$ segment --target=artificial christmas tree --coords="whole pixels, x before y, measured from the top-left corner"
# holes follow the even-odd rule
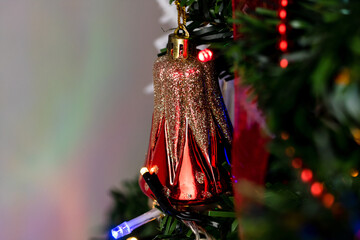
[[[232,203],[226,203],[222,198],[227,198],[232,192],[230,167],[232,128],[218,84],[216,66],[212,60],[217,57],[208,48],[202,51],[196,50],[196,43],[199,44],[198,40],[190,38],[194,32],[189,33],[186,26],[186,17],[185,8],[180,2],[176,1],[178,12],[178,28],[170,35],[166,54],[159,57],[154,64],[154,113],[148,154],[146,159],[145,168],[141,171],[140,186],[144,193],[156,201],[155,205],[163,211],[170,218],[181,220],[193,233],[197,240],[202,233],[208,240],[214,238],[207,229],[208,225],[216,230],[216,238],[220,237],[224,239],[229,231],[229,226],[223,226],[219,223],[233,222]],[[116,238],[129,234],[135,227],[159,216],[160,212],[155,210],[120,225],[112,230],[112,234]],[[216,214],[225,219],[230,212],[231,220],[214,219],[215,213],[211,212],[216,209],[222,209]],[[179,238],[188,236],[188,231],[183,230],[177,233]],[[181,227],[178,225],[173,231]],[[141,219],[141,224],[137,221]],[[213,216],[205,216],[209,214]]]
[[[233,64],[231,68],[237,77],[236,82],[235,121],[232,167],[237,215],[240,220],[241,239],[360,239],[360,194],[359,190],[360,146],[360,69],[360,39],[359,24],[360,2],[352,0],[236,1],[222,1],[185,0],[179,2],[181,6],[188,6],[188,30],[193,39],[201,43],[210,43]],[[207,211],[208,218],[201,227],[216,239],[238,238],[234,228],[238,225],[236,220],[223,217],[232,215],[232,198],[221,196],[216,202],[224,208]],[[183,225],[175,209],[169,209],[176,215],[167,215],[161,222],[160,229],[164,232],[158,238],[177,239],[193,239],[198,236]],[[194,210],[190,213],[199,218],[205,213]],[[223,226],[232,224],[232,228],[214,226],[213,221]],[[232,38],[233,23],[235,27],[235,42]],[[233,9],[235,17],[231,22]],[[220,68],[226,65],[216,64]]]

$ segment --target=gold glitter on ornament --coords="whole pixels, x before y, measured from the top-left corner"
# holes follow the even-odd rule
[[[186,27],[186,8],[177,0],[178,14],[178,27],[169,37],[166,55],[160,57],[155,61],[153,70],[154,92],[154,108],[149,147],[146,159],[145,166],[150,169],[151,174],[156,176],[164,187],[163,191],[173,205],[186,205],[210,202],[218,195],[231,189],[231,173],[224,168],[224,164],[230,164],[232,128],[221,94],[214,65],[210,58],[204,59],[196,58],[196,45],[191,43],[191,39]],[[144,188],[145,181],[142,177],[139,181],[142,190],[148,197],[154,197],[151,191]],[[203,197],[200,192],[204,192]]]
[[[199,184],[204,184],[204,182],[205,174],[201,172],[197,172],[195,176],[196,179]]]
[[[170,189],[166,187],[164,187],[163,192],[166,197],[169,198],[169,197],[171,193]]]
[[[231,143],[231,131],[228,120],[224,115],[224,108],[222,98],[214,70],[212,62],[201,63],[194,56],[189,56],[186,60],[181,58],[174,59],[168,54],[157,59],[154,65],[153,77],[154,81],[154,109],[151,140],[152,148],[155,145],[160,123],[165,119],[165,130],[169,160],[171,166],[170,177],[170,182],[174,179],[173,175],[176,171],[183,152],[187,131],[190,128],[198,145],[210,163],[210,140],[209,136],[215,136],[217,127],[229,143]]]
[[[212,194],[211,193],[206,191],[202,191],[201,195],[203,199],[211,198],[212,196]]]

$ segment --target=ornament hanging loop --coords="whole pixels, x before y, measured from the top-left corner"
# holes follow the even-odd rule
[[[167,46],[168,50],[168,54],[172,56],[173,59],[187,59],[189,56],[193,51],[193,47],[190,43],[189,39],[190,35],[187,29],[186,28],[186,7],[181,5],[180,1],[176,0],[175,3],[178,13],[178,27],[175,29],[174,34],[170,34],[169,37],[168,45]]]
[[[175,29],[174,34],[177,36],[181,36],[179,33],[180,30],[184,31],[183,32],[183,37],[188,38],[190,37],[189,33],[185,26],[186,25],[180,25]]]
[[[179,31],[182,30],[183,32],[183,37],[188,38],[189,38],[189,33],[187,29],[186,28],[186,8],[185,6],[181,6],[181,4],[179,0],[176,0],[175,3],[177,7],[178,15],[178,26],[174,32],[175,35],[180,36]],[[182,19],[182,23],[181,21]]]

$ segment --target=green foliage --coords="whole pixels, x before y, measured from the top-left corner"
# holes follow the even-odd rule
[[[232,18],[232,9],[231,0],[181,0],[181,6],[187,6],[187,28],[193,41],[198,45],[216,43],[220,46],[225,43],[232,41],[232,25],[229,20]],[[124,183],[124,191],[114,190],[111,193],[114,200],[114,205],[110,212],[109,219],[108,230],[124,221],[137,217],[148,210],[147,205],[147,198],[141,191],[138,186],[137,181]],[[153,235],[159,230],[161,233],[155,239],[194,239],[194,235],[190,229],[182,222],[170,216],[165,216],[160,222],[159,229],[156,222],[149,223],[137,230],[135,230],[133,235],[141,239],[147,238],[148,236]],[[220,229],[216,229],[208,226],[202,226],[212,235],[218,239],[237,239],[237,222],[234,218],[233,201],[225,196],[217,202],[224,207],[218,213],[216,210],[209,213],[215,215],[219,222],[222,223]],[[167,49],[163,49],[160,54],[161,55],[165,53]],[[172,4],[174,0],[168,2]]]
[[[213,43],[217,42],[224,43],[228,42],[231,38],[233,34],[232,31],[232,24],[229,23],[229,21],[232,17],[232,0],[183,0],[180,2],[182,6],[188,6],[187,19],[188,24],[187,27],[188,30],[192,39],[198,42],[198,44]],[[173,4],[174,0],[173,0],[168,1]]]
[[[279,20],[276,13],[262,9],[257,9],[256,16],[247,16],[239,13],[236,23],[241,25],[240,30],[244,37],[224,50],[228,58],[233,60],[245,84],[252,86],[259,105],[267,119],[269,129],[275,136],[269,145],[269,150],[271,154],[268,172],[264,208],[249,209],[244,218],[243,228],[248,239],[354,239],[354,235],[360,230],[360,208],[359,179],[350,176],[351,169],[360,169],[360,148],[353,136],[354,129],[360,129],[360,57],[360,34],[359,27],[360,1],[324,0],[300,0],[290,2],[288,8],[288,31],[289,53],[283,54],[277,47],[280,37],[277,31]],[[309,185],[301,182],[299,171],[291,168],[291,161],[295,156],[302,159],[305,167],[312,169],[316,180],[323,183],[327,191],[335,196],[335,203],[331,209],[324,207],[321,198],[316,198],[311,195]],[[289,59],[289,66],[283,70],[278,63],[282,57]],[[285,132],[290,136],[288,140],[283,140],[280,136]],[[288,148],[294,149],[290,154]]]
[[[248,208],[244,213],[241,224],[246,240],[259,239],[293,240],[308,239],[352,239],[360,229],[360,179],[351,177],[349,173],[352,169],[360,169],[360,149],[352,134],[360,127],[360,4],[358,0],[307,0],[289,1],[287,22],[288,26],[289,53],[285,54],[278,50],[277,45],[280,38],[277,32],[279,21],[276,12],[258,8],[252,17],[238,12],[235,22],[241,26],[242,39],[231,44],[232,29],[231,0],[182,0],[181,5],[188,6],[188,29],[192,38],[200,44],[209,43],[220,48],[230,61],[234,63],[233,71],[237,71],[242,77],[243,83],[252,86],[254,95],[267,120],[268,128],[275,135],[268,147],[271,155],[268,169],[264,205]],[[147,211],[147,199],[135,183],[125,186],[125,192],[113,191],[112,195],[116,203],[111,212],[109,226],[113,227],[121,222],[135,217]],[[238,235],[236,228],[238,223],[234,216],[231,200],[226,197],[218,201],[226,208],[209,211],[221,223],[222,229],[215,229],[209,226],[202,226],[217,239],[237,239]],[[310,168],[314,173],[314,178],[325,185],[325,190],[335,196],[335,202],[331,208],[325,208],[321,199],[311,196],[309,184],[303,183],[300,178],[300,172],[291,167],[291,160],[296,157],[302,158],[305,168]],[[170,216],[161,219],[159,229],[162,233],[155,239],[194,239],[194,235],[185,224]],[[289,60],[289,66],[285,69],[279,68],[279,60],[284,57]],[[141,234],[156,228],[148,224],[140,230]],[[290,139],[284,140],[280,137],[282,133],[288,134]]]
[[[203,213],[214,218],[213,219],[221,225],[217,228],[199,223],[200,226],[204,228],[207,232],[216,239],[230,240],[238,238],[238,230],[237,232],[238,221],[235,217],[233,206],[233,198],[224,195],[217,201],[217,205],[222,207]],[[194,234],[189,227],[182,222],[171,216],[166,215],[163,219],[160,220],[160,230],[162,233],[158,235],[155,239],[182,239],[182,240],[195,238]]]
[[[230,20],[232,17],[232,0],[181,0],[181,6],[187,6],[187,29],[190,33],[190,37],[197,45],[208,44],[212,44],[213,47],[222,47],[232,41],[233,32]],[[216,203],[223,207],[220,209],[216,209],[207,213],[210,216],[214,217],[217,221],[221,223],[219,229],[209,226],[201,226],[216,239],[225,239],[229,240],[234,239],[238,239],[238,233],[237,229],[238,223],[235,217],[233,206],[233,200],[226,196],[224,196]],[[160,221],[160,231],[163,233],[159,235],[155,239],[194,239],[195,237],[190,228],[180,221],[170,216],[167,216]],[[225,61],[218,65],[219,68],[227,68]],[[170,4],[174,2],[174,0],[169,0]]]
[[[148,211],[149,209],[148,205],[149,201],[148,197],[140,190],[137,179],[133,179],[135,180],[123,182],[122,190],[112,190],[111,195],[113,199],[113,205],[109,212],[106,230],[110,230],[124,221],[128,221]],[[143,240],[150,239],[194,239],[194,235],[190,228],[181,221],[169,215],[165,215],[159,222],[155,221],[148,223],[133,231],[131,235]],[[207,232],[217,239],[226,239],[228,240],[237,239],[237,227],[238,223],[234,213],[233,204],[233,198],[223,195],[217,202],[217,206],[220,206],[210,211],[202,213],[214,217],[215,221],[220,223],[220,227],[216,228],[200,224]],[[108,240],[112,239],[110,236]]]

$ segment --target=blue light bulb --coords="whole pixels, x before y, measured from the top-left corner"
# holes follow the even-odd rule
[[[162,215],[162,212],[156,208],[154,208],[149,211],[127,222],[126,221],[111,230],[111,233],[114,239],[118,239],[129,234],[135,229],[153,220]]]
[[[131,233],[131,230],[128,225],[127,222],[123,222],[122,224],[118,226],[111,230],[112,236],[116,239],[118,239],[122,237]]]

